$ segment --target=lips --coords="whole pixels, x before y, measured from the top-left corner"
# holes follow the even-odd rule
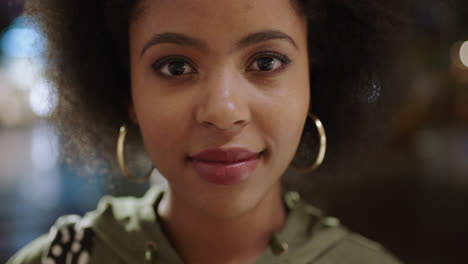
[[[208,149],[200,152],[190,157],[189,160],[196,173],[203,179],[211,183],[222,185],[227,185],[240,183],[250,177],[257,166],[262,156],[263,152],[256,152],[242,148],[231,148],[229,149]]]
[[[231,163],[249,159],[259,154],[259,152],[254,152],[246,149],[240,148],[232,148],[224,150],[220,149],[208,149],[198,153],[198,154],[192,156],[191,158],[196,160],[210,162]]]

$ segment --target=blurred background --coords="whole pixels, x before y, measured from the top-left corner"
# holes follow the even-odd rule
[[[391,124],[392,136],[388,151],[358,177],[351,177],[337,184],[336,179],[317,192],[319,203],[353,230],[382,243],[407,263],[461,263],[468,259],[468,34],[468,0],[452,0],[445,6],[434,0],[415,0],[414,13],[417,29],[408,44],[411,60],[404,66],[411,69],[411,79]],[[59,159],[61,139],[46,118],[53,112],[57,102],[53,86],[45,80],[43,72],[45,39],[22,16],[23,0],[0,0],[0,263],[4,263],[15,252],[36,237],[46,232],[58,217],[64,214],[81,214],[94,208],[99,198],[104,194],[121,195],[141,195],[148,186],[131,184],[123,179],[109,179],[103,175],[79,176]],[[371,100],[380,95],[373,94]]]
[[[53,86],[45,80],[43,70],[46,40],[22,15],[24,0],[0,0],[0,263],[4,263],[19,249],[37,237],[47,232],[58,217],[65,214],[82,214],[95,208],[100,197],[105,194],[118,195],[143,195],[149,184],[138,185],[130,183],[122,178],[115,177],[112,181],[106,175],[79,175],[59,158],[62,140],[53,126],[47,121],[47,117],[53,112],[57,104],[57,98]]]

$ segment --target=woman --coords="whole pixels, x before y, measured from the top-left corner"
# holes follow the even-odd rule
[[[291,163],[301,140],[306,120],[310,118],[317,126],[321,138],[314,143],[319,149],[319,155],[308,170],[317,167],[323,158],[325,144],[324,131],[312,112],[316,103],[319,114],[331,119],[339,107],[326,100],[339,95],[337,88],[326,91],[327,85],[354,78],[358,66],[361,71],[375,52],[370,46],[360,46],[379,39],[376,30],[381,24],[377,18],[361,11],[375,11],[386,8],[373,2],[264,0],[212,1],[207,0],[75,1],[42,0],[29,2],[28,11],[44,29],[50,40],[52,78],[58,86],[61,103],[58,118],[75,138],[104,153],[109,146],[115,147],[116,131],[120,127],[118,158],[120,167],[127,176],[133,177],[127,170],[125,152],[125,136],[140,133],[145,150],[153,165],[168,181],[168,188],[153,187],[144,198],[104,198],[97,209],[83,217],[62,217],[47,236],[39,238],[12,258],[9,263],[209,263],[400,263],[376,244],[348,231],[334,218],[326,217],[318,210],[304,202],[293,192],[283,192],[280,177]],[[330,44],[340,34],[352,36],[347,42],[354,50],[351,54]],[[346,67],[336,65],[337,59],[351,59]],[[371,33],[365,40],[357,35],[367,32]],[[322,82],[315,95],[315,86]],[[330,33],[333,27],[339,32]]]

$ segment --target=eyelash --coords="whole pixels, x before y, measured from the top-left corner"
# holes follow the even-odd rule
[[[172,62],[178,61],[182,61],[189,65],[189,66],[195,70],[195,74],[197,72],[195,64],[189,59],[187,57],[178,55],[168,55],[170,56],[166,56],[159,59],[154,63],[151,66],[156,72],[164,77],[168,78],[172,77],[170,76],[165,75],[160,72],[163,67],[171,63]],[[177,77],[177,76],[173,76],[172,78],[178,78]]]
[[[246,68],[247,68],[246,72],[258,72],[262,74],[267,75],[275,74],[283,70],[292,62],[289,57],[279,52],[273,51],[263,51],[253,55],[251,59],[248,62]],[[161,73],[161,69],[172,62],[180,61],[185,63],[195,71],[189,74],[197,73],[196,66],[191,60],[184,56],[173,55],[169,55],[161,58],[151,65],[154,71],[160,75],[168,79],[179,78],[186,76],[187,74],[183,74],[179,76],[172,76]],[[248,68],[260,58],[272,58],[280,61],[282,64],[279,68],[272,71],[263,71],[249,70]]]
[[[256,53],[252,58],[247,65],[248,68],[250,66],[260,58],[273,58],[279,60],[282,64],[279,68],[273,71],[257,71],[266,74],[274,74],[280,72],[292,62],[287,55],[274,51],[264,51],[262,52]],[[251,70],[246,70],[249,71]]]

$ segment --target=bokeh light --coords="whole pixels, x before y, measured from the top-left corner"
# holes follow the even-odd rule
[[[29,94],[29,103],[32,110],[35,114],[41,117],[45,117],[51,114],[55,110],[58,100],[56,94],[55,87],[49,82],[45,80],[42,80],[32,87]]]
[[[59,142],[58,137],[53,127],[46,125],[40,125],[34,129],[32,136],[31,153],[31,159],[33,164],[36,169],[45,171],[54,169],[57,164],[59,156]]]
[[[0,45],[2,52],[5,56],[26,58],[31,57],[35,57],[40,56],[44,53],[45,47],[45,39],[37,29],[32,25],[31,21],[29,21],[24,17],[19,17],[12,23],[9,29],[5,32],[1,38]]]
[[[11,57],[3,59],[4,72],[5,72],[7,78],[14,84],[16,88],[23,90],[29,90],[43,75],[43,66],[40,58],[35,57],[33,58],[14,58]]]
[[[466,41],[461,45],[459,53],[460,59],[464,66],[468,68],[468,41]]]

